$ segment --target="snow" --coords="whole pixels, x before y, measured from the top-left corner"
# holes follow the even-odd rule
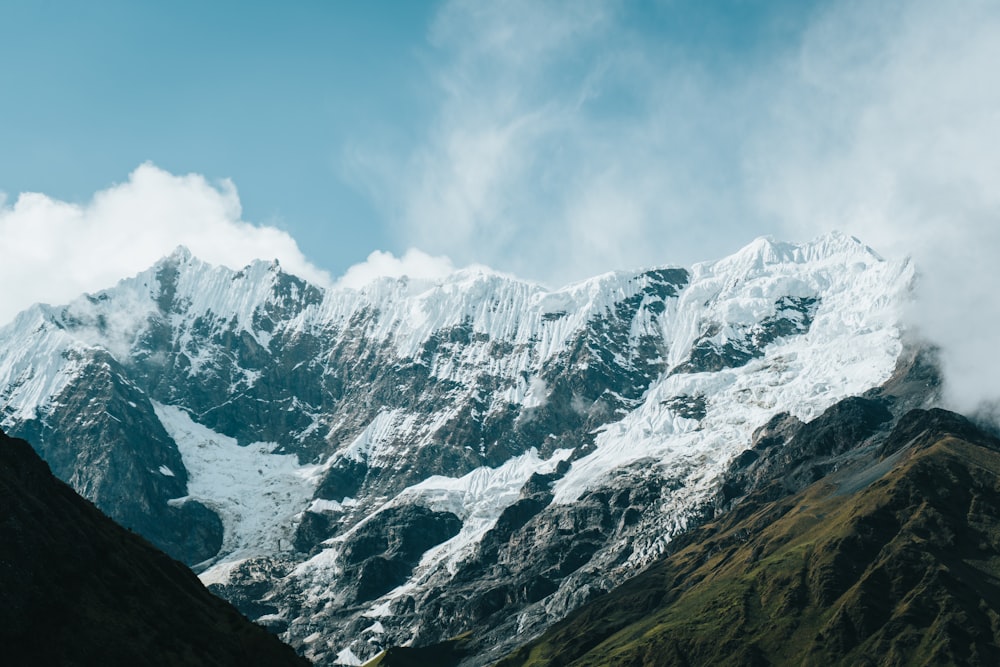
[[[373,633],[374,634],[385,634],[385,628],[380,621],[377,621],[371,625],[363,630],[361,634]]]
[[[50,325],[53,309],[46,306],[34,306],[18,315],[13,322],[0,330],[0,384],[4,415],[3,427],[9,428],[13,423],[29,421],[38,418],[40,410],[63,391],[87,363],[87,347],[77,342],[66,332]]]
[[[577,461],[555,487],[555,503],[572,503],[585,491],[605,481],[612,470],[649,457],[686,482],[676,507],[689,506],[708,492],[728,461],[750,445],[751,433],[779,410],[788,410],[801,419],[811,419],[842,398],[862,393],[886,380],[892,372],[902,347],[898,322],[914,274],[907,262],[886,262],[856,241],[834,236],[803,247],[758,240],[732,257],[694,267],[691,285],[680,296],[675,319],[664,332],[669,341],[671,367],[683,361],[706,323],[751,324],[770,314],[776,299],[785,296],[819,296],[819,306],[809,333],[778,340],[766,348],[765,356],[738,368],[712,373],[668,375],[659,379],[647,393],[644,404],[598,434],[595,452]],[[708,413],[700,423],[680,417],[662,406],[676,396],[704,396]]]
[[[368,426],[346,447],[337,452],[337,458],[345,458],[360,462],[369,462],[373,465],[383,465],[394,460],[396,453],[392,445],[402,432],[413,431],[418,422],[426,418],[419,415],[397,409],[380,412]]]
[[[541,459],[533,448],[523,455],[512,458],[497,468],[481,467],[459,478],[433,476],[404,490],[393,504],[416,503],[435,511],[455,513],[463,522],[459,534],[425,553],[421,561],[425,569],[444,566],[452,572],[461,561],[470,555],[472,549],[493,526],[504,510],[518,500],[522,487],[535,474],[546,474],[554,471],[558,463],[569,458],[574,450],[566,449],[556,450],[549,459]]]
[[[429,576],[442,567],[452,571],[466,558],[507,507],[516,501],[524,484],[536,473],[544,474],[553,472],[559,462],[568,459],[573,450],[557,449],[549,459],[541,459],[535,449],[513,458],[497,468],[481,467],[459,478],[433,476],[409,487],[349,531],[333,539],[330,544],[335,545],[349,539],[363,525],[383,510],[399,505],[418,504],[434,511],[455,513],[463,523],[458,535],[427,551],[418,566],[416,579]],[[326,549],[296,567],[291,576],[299,580],[307,599],[319,599],[331,580],[339,574],[336,549]],[[392,615],[387,603],[363,614],[369,618]],[[394,600],[417,583],[412,581],[390,592],[385,596]]]
[[[465,521],[479,517],[496,516],[517,499],[520,490],[534,473],[551,473],[560,461],[567,459],[573,452],[568,449],[557,450],[549,459],[541,459],[534,448],[525,454],[512,458],[498,468],[480,467],[461,477],[432,476],[404,490],[399,496],[399,503],[415,502],[435,511],[452,512]]]
[[[212,584],[217,584],[224,585],[230,583],[231,577],[248,558],[239,558],[241,559],[229,560],[216,564],[209,569],[202,572],[197,576],[206,587]]]
[[[334,513],[342,512],[344,508],[344,504],[335,500],[330,500],[317,498],[312,501],[307,508],[307,511],[317,513],[329,512]],[[345,498],[344,501],[349,500]]]
[[[709,373],[667,373],[652,384],[640,406],[599,432],[594,452],[573,462],[569,472],[554,485],[556,503],[572,503],[584,492],[606,483],[621,467],[646,461],[682,484],[663,505],[670,527],[666,536],[649,549],[661,549],[670,535],[686,526],[687,514],[708,497],[728,461],[750,445],[751,434],[778,411],[789,410],[802,420],[811,419],[840,399],[861,393],[885,381],[893,371],[902,346],[898,323],[914,274],[908,262],[886,262],[855,240],[834,236],[803,247],[761,239],[730,258],[693,267],[691,283],[667,310],[660,327],[670,351],[669,366],[680,364],[709,324],[720,324],[721,342],[775,313],[776,302],[785,296],[819,298],[810,331],[774,341],[762,356],[740,367]],[[572,452],[565,450],[544,461],[533,450],[494,469],[482,467],[460,478],[434,476],[412,486],[384,506],[412,502],[460,516],[464,524],[458,536],[426,552],[412,580],[386,595],[387,600],[404,594],[442,568],[452,571],[466,558],[534,472],[549,472]],[[379,416],[342,454],[361,457],[388,455],[394,433],[409,427],[410,415],[388,411]],[[665,407],[674,397],[705,397],[707,415],[700,420],[686,418]],[[296,571],[313,587],[323,585],[323,570],[332,566],[330,557],[322,553]],[[530,397],[544,392],[544,385],[523,379],[517,398],[530,405]],[[590,294],[586,284],[569,288],[567,293]],[[554,305],[580,302],[564,294]],[[594,279],[606,288],[615,274]],[[633,558],[648,558],[650,553],[640,550]]]
[[[320,465],[299,465],[294,455],[273,454],[275,443],[254,443],[242,448],[234,439],[215,432],[193,421],[184,409],[153,402],[154,410],[167,432],[177,444],[185,467],[189,474],[187,499],[198,500],[219,514],[224,526],[223,544],[214,566],[252,556],[277,553],[291,549],[297,516],[309,505],[323,469]]]
[[[371,609],[363,613],[362,616],[368,618],[386,618],[394,615],[391,610],[391,600],[387,600],[375,606]]]
[[[343,457],[388,470],[399,462],[401,447],[421,447],[476,392],[479,373],[503,380],[488,400],[492,407],[544,407],[550,389],[540,377],[545,363],[557,358],[592,319],[649,287],[651,278],[642,272],[615,272],[554,290],[479,267],[424,281],[383,277],[358,286],[326,289],[319,302],[302,308],[271,332],[256,329],[261,309],[273,303],[280,269],[271,262],[256,262],[240,272],[209,266],[182,250],[142,273],[92,297],[81,297],[62,309],[36,305],[0,330],[0,402],[4,427],[46,417],[60,394],[104,350],[123,365],[144,352],[140,338],[156,319],[169,317],[159,309],[166,268],[177,267],[168,345],[187,354],[193,382],[228,352],[212,340],[215,332],[249,333],[263,347],[302,331],[320,331],[329,336],[359,335],[413,362],[431,337],[451,327],[466,327],[474,334],[469,345],[443,341],[428,370],[434,378],[455,383],[457,395],[430,415],[386,407],[359,431],[347,433],[331,427],[330,441],[347,442],[326,463]],[[667,372],[652,382],[638,406],[596,432],[594,451],[574,461],[567,474],[554,485],[555,503],[571,503],[587,491],[610,482],[623,466],[642,465],[680,483],[660,508],[668,529],[658,544],[636,546],[635,559],[649,558],[687,521],[688,512],[708,496],[728,462],[749,445],[752,432],[780,410],[808,421],[841,398],[862,393],[889,378],[902,348],[900,323],[915,271],[908,262],[886,261],[851,236],[832,234],[800,246],[759,238],[730,257],[690,267],[690,281],[655,319],[648,312],[631,322],[631,338],[653,335],[662,339]],[[153,404],[156,414],[178,446],[189,478],[187,496],[172,503],[196,499],[218,512],[225,526],[224,546],[202,581],[223,582],[247,558],[289,552],[296,522],[303,511],[341,513],[361,506],[369,516],[396,504],[413,503],[458,515],[464,523],[458,535],[426,553],[412,578],[362,615],[371,618],[389,618],[391,600],[442,572],[455,571],[533,474],[550,472],[573,452],[563,449],[544,460],[533,449],[495,468],[481,468],[457,478],[434,476],[412,485],[395,498],[312,499],[325,465],[299,465],[294,456],[274,453],[274,442],[245,445],[193,421],[182,405]],[[810,331],[771,342],[761,356],[740,367],[709,373],[670,373],[689,358],[693,344],[709,335],[718,346],[741,338],[774,312],[782,297],[817,298]],[[330,599],[339,545],[340,535],[288,575],[302,585],[307,601]],[[686,418],[669,407],[679,397],[703,397],[706,415],[701,419]],[[253,385],[260,372],[237,368],[238,383]],[[326,425],[320,414],[312,414],[312,431]],[[490,343],[502,342],[510,353],[496,354]],[[210,333],[195,333],[195,322],[205,323]],[[156,472],[170,477],[176,473],[164,464]],[[803,316],[787,310],[784,314],[801,322]],[[337,658],[357,658],[346,649]]]
[[[350,530],[330,541],[331,547],[343,542],[380,511],[399,505],[417,504],[437,512],[450,512],[462,519],[462,528],[456,536],[428,550],[421,559],[414,579],[427,578],[443,567],[453,572],[462,561],[467,558],[482,538],[494,525],[505,509],[517,501],[522,487],[536,473],[545,474],[553,472],[558,464],[572,456],[572,449],[557,449],[549,459],[542,459],[533,448],[526,453],[512,458],[497,468],[481,467],[459,478],[435,475],[409,487]],[[332,580],[338,576],[337,549],[331,548],[320,552],[294,569],[290,576],[298,579],[307,599],[320,599]],[[363,615],[370,618],[392,616],[388,601],[375,607]],[[403,594],[418,582],[412,581],[387,593],[385,597],[391,600]]]
[[[335,664],[350,666],[359,666],[365,663],[353,653],[350,648],[345,648],[339,652],[335,660]]]
[[[431,370],[438,379],[465,381],[470,367],[513,378],[562,352],[570,338],[592,317],[642,289],[647,279],[632,273],[611,273],[555,291],[480,267],[458,271],[436,282],[382,277],[358,289],[342,287],[325,290],[322,302],[302,309],[272,333],[255,327],[255,315],[277,298],[274,289],[281,270],[272,262],[257,261],[238,272],[204,263],[182,248],[149,269],[97,294],[79,298],[61,310],[46,306],[33,306],[0,332],[0,387],[6,387],[6,424],[31,420],[78,374],[80,361],[93,351],[105,350],[123,364],[136,355],[148,354],[141,339],[152,323],[165,318],[158,301],[164,293],[163,276],[176,271],[169,322],[173,337],[170,347],[183,351],[189,362],[188,373],[194,379],[207,370],[224,350],[212,343],[210,334],[231,329],[233,333],[248,332],[265,350],[276,334],[294,335],[297,331],[341,331],[362,312],[378,311],[379,317],[368,318],[364,335],[374,341],[389,341],[402,358],[414,358],[431,336],[448,327],[468,326],[485,340],[510,340],[518,352],[498,361],[485,343],[466,346],[457,359],[447,359]],[[512,399],[535,407],[545,400],[537,387],[523,386]],[[240,368],[245,385],[253,385],[260,376]],[[195,335],[196,322],[209,327],[209,335]],[[567,313],[558,319],[543,318],[556,312]]]

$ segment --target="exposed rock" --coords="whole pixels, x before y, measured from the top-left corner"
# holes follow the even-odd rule
[[[689,665],[745,664],[780,665],[863,664],[867,665],[932,664],[992,665],[1000,660],[1000,599],[990,582],[996,580],[1000,546],[1000,442],[953,412],[916,410],[903,417],[886,442],[903,443],[888,459],[873,458],[868,465],[831,474],[796,495],[775,501],[756,493],[742,506],[679,540],[674,553],[628,583],[576,611],[536,640],[499,663],[501,667],[524,665],[684,664]],[[855,448],[870,451],[862,439]]]
[[[340,554],[344,567],[344,579],[355,580],[352,603],[361,603],[378,597],[406,581],[422,555],[428,549],[456,535],[461,527],[461,521],[456,515],[445,512],[434,512],[421,506],[411,505],[391,508],[377,514],[359,527],[343,544]]]
[[[703,332],[693,345],[688,359],[673,369],[673,373],[713,372],[742,366],[752,359],[763,355],[765,347],[779,338],[808,332],[819,302],[818,297],[799,297],[785,296],[775,302],[775,313],[749,326],[737,327],[735,331],[723,332],[723,325],[717,322],[708,322]]]
[[[178,507],[167,504],[169,500],[187,495],[187,472],[176,446],[153,411],[148,395],[128,378],[128,371],[108,354],[79,352],[77,362],[83,365],[80,375],[84,382],[72,384],[59,394],[53,402],[61,408],[44,419],[37,419],[19,424],[16,432],[32,441],[55,473],[122,525],[138,532],[169,554],[190,564],[207,560],[217,553],[222,543],[223,527],[218,516],[199,502],[192,501]]]

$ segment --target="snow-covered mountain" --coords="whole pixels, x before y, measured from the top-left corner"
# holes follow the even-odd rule
[[[57,474],[115,518],[200,571],[202,580],[320,664],[359,664],[385,646],[438,641],[474,627],[501,647],[538,631],[659,556],[672,537],[705,516],[729,464],[750,445],[753,432],[783,411],[805,422],[846,397],[861,394],[889,380],[905,352],[900,321],[914,273],[909,262],[886,261],[855,239],[834,233],[802,246],[759,239],[730,257],[706,264],[604,275],[554,291],[484,269],[461,270],[438,282],[383,278],[356,289],[321,289],[262,261],[237,272],[203,263],[182,248],[144,273],[63,307],[34,306],[0,331],[0,414],[5,431],[33,442]]]

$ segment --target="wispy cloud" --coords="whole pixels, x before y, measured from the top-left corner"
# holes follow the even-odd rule
[[[328,275],[308,263],[290,235],[273,227],[256,226],[242,220],[238,194],[232,183],[224,182],[215,187],[199,175],[175,176],[148,163],[136,168],[127,181],[99,192],[86,204],[67,203],[39,193],[22,193],[9,205],[0,200],[0,237],[3,241],[4,260],[0,264],[0,323],[9,321],[16,313],[36,302],[63,303],[85,292],[108,287],[124,277],[146,269],[177,246],[186,245],[194,254],[209,262],[240,268],[256,258],[279,259],[285,269],[321,283],[330,283]]]
[[[400,133],[417,138],[403,151],[379,150],[362,137],[348,152],[344,170],[381,208],[399,240],[394,249],[421,248],[398,257],[379,252],[347,273],[341,284],[353,284],[379,274],[436,274],[479,262],[554,286],[611,269],[715,259],[763,233],[801,240],[836,228],[851,232],[887,255],[914,255],[923,276],[912,322],[943,349],[951,401],[966,411],[984,397],[1000,398],[1000,300],[995,296],[1000,248],[1000,89],[994,83],[1000,55],[1000,6],[992,0],[869,2],[861,0],[817,0],[776,38],[738,21],[737,37],[752,44],[740,52],[725,34],[716,46],[677,42],[684,29],[647,28],[634,7],[649,7],[667,24],[708,3],[686,0],[644,4],[605,0],[510,0],[486,3],[452,0],[443,4],[428,33],[426,101],[431,121]],[[10,288],[0,300],[0,321],[35,300],[63,301],[141,270],[180,243],[210,261],[239,266],[256,257],[278,257],[288,269],[326,283],[327,277],[309,264],[287,233],[244,222],[233,184],[212,185],[198,175],[175,176],[144,164],[126,182],[103,191],[86,204],[69,204],[35,193],[0,202],[0,233],[6,253],[0,276]]]
[[[798,55],[783,72],[785,81],[772,108],[772,124],[759,133],[755,150],[748,153],[749,173],[757,183],[755,203],[766,213],[780,219],[791,233],[806,237],[833,227],[845,229],[890,255],[913,255],[921,275],[913,320],[921,333],[942,346],[949,399],[962,410],[973,410],[981,400],[1000,400],[1000,301],[996,291],[1000,281],[1000,87],[995,85],[1000,54],[1000,4],[977,0],[948,3],[916,0],[903,3],[841,2],[822,15],[805,35]]]
[[[913,319],[922,334],[943,346],[950,400],[967,411],[984,396],[999,397],[1000,300],[993,294],[1000,269],[1000,88],[993,84],[1000,55],[1000,5],[989,0],[874,2],[838,0],[817,3],[786,42],[762,43],[746,60],[706,57],[629,21],[628,3],[510,1],[486,4],[455,0],[444,5],[430,33],[431,97],[438,99],[433,123],[403,160],[357,150],[354,166],[369,166],[367,186],[394,222],[405,245],[449,256],[458,263],[482,262],[554,285],[613,268],[716,258],[763,233],[803,240],[833,229],[848,230],[888,255],[914,255],[923,275]],[[680,20],[687,4],[659,4],[663,16]]]
[[[352,155],[354,167],[370,168],[368,184],[408,244],[451,256],[457,263],[482,262],[554,285],[614,268],[709,259],[768,231],[740,216],[739,149],[747,120],[737,112],[751,88],[735,79],[721,85],[702,76],[687,57],[626,22],[622,4],[614,2],[538,2],[514,0],[501,3],[450,2],[444,6],[430,33],[434,67],[431,82],[439,101],[434,121],[406,159],[393,162],[358,149]]]

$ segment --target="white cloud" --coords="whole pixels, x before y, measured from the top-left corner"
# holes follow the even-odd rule
[[[5,287],[0,294],[0,322],[10,321],[16,313],[36,302],[63,303],[87,291],[94,291],[114,285],[120,279],[146,269],[181,244],[205,261],[240,268],[255,259],[279,259],[284,269],[321,284],[329,284],[329,277],[308,262],[289,234],[272,227],[258,226],[242,221],[239,197],[233,184],[225,180],[216,188],[199,175],[176,176],[147,163],[137,168],[125,182],[100,191],[86,204],[66,203],[38,193],[21,193],[11,206],[0,200],[0,236],[3,240],[4,260],[0,265],[0,281]]]
[[[351,266],[337,282],[338,287],[358,289],[378,278],[386,277],[397,278],[406,277],[410,279],[424,281],[435,281],[443,279],[455,271],[455,267],[447,257],[435,257],[416,249],[409,249],[399,258],[388,252],[374,250],[365,261]]]
[[[348,270],[338,284],[355,287],[380,275],[438,281],[459,266],[480,262],[552,285],[618,268],[712,259],[768,232],[801,240],[839,227],[887,254],[915,256],[923,276],[913,319],[923,333],[942,346],[953,405],[970,411],[981,398],[1000,399],[1000,300],[994,295],[1000,276],[1000,88],[992,84],[1000,54],[1000,5],[989,0],[872,2],[832,0],[799,37],[750,64],[712,70],[680,49],[639,34],[622,18],[625,5],[611,0],[479,3],[455,0],[444,4],[431,30],[433,122],[403,159],[354,146],[351,167],[364,170],[359,182],[399,231],[401,246],[422,247],[397,257],[380,251]],[[278,258],[286,269],[327,285],[330,278],[308,262],[288,233],[242,221],[238,195],[232,183],[211,184],[199,175],[175,176],[148,164],[81,205],[34,193],[0,199],[0,232],[5,252],[0,322],[36,301],[60,303],[143,270],[181,243],[205,260],[238,268],[255,258]]]
[[[975,0],[951,3],[916,0],[887,6],[883,3],[840,2],[820,18],[806,35],[797,59],[781,74],[786,78],[773,111],[774,124],[757,135],[757,149],[748,165],[760,186],[758,204],[763,211],[782,220],[790,233],[808,237],[835,226],[847,230],[888,254],[914,256],[922,276],[912,317],[920,332],[942,347],[950,404],[969,412],[982,400],[1000,400],[1000,297],[1000,106],[1000,87],[994,85],[1000,54],[1000,4]]]
[[[456,0],[445,3],[431,32],[432,91],[438,104],[434,122],[403,160],[355,148],[353,167],[368,171],[362,186],[395,222],[404,242],[464,263],[481,262],[554,285],[608,270],[719,257],[762,233],[803,240],[837,228],[853,234],[888,255],[914,255],[923,275],[914,320],[922,333],[942,346],[950,401],[960,409],[971,410],[979,399],[1000,397],[1000,301],[994,293],[1000,272],[1000,87],[993,85],[1000,56],[1000,5],[990,0],[873,2],[841,0],[818,3],[795,38],[763,44],[746,59],[714,61],[638,31],[624,17],[629,5],[610,1],[540,3],[527,0],[485,3]],[[662,5],[671,21],[684,13],[684,3]]]
[[[434,121],[406,158],[398,161],[355,147],[348,157],[353,170],[367,171],[368,177],[361,185],[395,222],[405,242],[462,263],[479,262],[554,285],[613,269],[711,259],[773,229],[749,224],[739,213],[738,150],[745,122],[738,112],[751,88],[734,81],[718,87],[691,71],[688,62],[622,23],[622,4],[609,1],[538,2],[519,0],[486,4],[456,0],[444,5],[429,35],[438,60],[431,79],[438,102]]]

